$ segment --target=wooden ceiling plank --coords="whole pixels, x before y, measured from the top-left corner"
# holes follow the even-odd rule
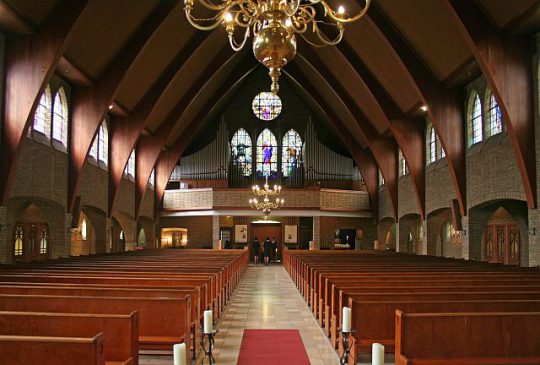
[[[287,68],[287,74],[313,97],[327,116],[327,118],[335,127],[342,141],[346,146],[357,165],[364,179],[370,200],[370,206],[376,218],[378,210],[379,189],[378,180],[378,170],[377,163],[373,155],[372,151],[362,149],[356,139],[354,138],[340,118],[333,110],[318,90],[318,88],[313,86],[311,81],[302,72],[300,67],[295,63],[291,63]]]
[[[169,86],[189,58],[209,34],[208,32],[197,32],[185,45],[178,53],[176,57],[172,60],[158,80],[150,89],[127,117],[112,118],[111,123],[111,137],[110,152],[111,158],[109,166],[109,211],[113,211],[114,206],[123,174],[124,168],[137,141],[144,129],[147,120],[159,99]]]
[[[200,119],[201,121],[215,103],[216,104],[226,91],[236,83],[241,81],[244,76],[252,71],[258,65],[253,57],[248,56],[228,77],[226,81],[222,83],[219,89],[200,109],[200,110],[184,129],[184,132],[180,135],[171,148],[161,152],[156,163],[156,195],[157,203],[161,202],[168,181],[184,150],[188,147],[191,140],[195,135],[198,130]],[[225,62],[213,62],[218,63],[224,66]],[[226,44],[226,50],[230,51],[230,48]],[[207,78],[207,82],[211,82],[211,78]],[[178,120],[182,115],[179,114],[176,119]],[[245,56],[245,53],[238,55]],[[156,203],[156,208],[160,205]]]
[[[179,0],[166,0],[159,3],[117,55],[114,60],[104,71],[91,87],[76,87],[72,92],[72,118],[70,132],[69,164],[68,183],[68,209],[72,212],[80,184],[82,170],[93,140],[114,99],[116,93],[129,68],[148,43],[151,37],[161,24],[175,7]]]
[[[450,5],[454,12],[455,20],[459,24],[460,29],[477,61],[498,103],[515,155],[517,166],[520,172],[529,209],[535,209],[537,205],[536,188],[536,176],[534,126],[534,104],[533,77],[531,64],[532,56],[531,43],[529,37],[521,35],[511,35],[503,37],[498,30],[485,16],[477,5],[469,1],[449,0]]]
[[[427,115],[433,125],[446,154],[449,171],[454,187],[462,216],[466,216],[466,173],[464,127],[462,120],[462,90],[455,88],[447,89],[436,79],[399,35],[377,7],[373,6],[370,10],[368,17],[375,23],[394,49],[401,61],[407,69],[422,100],[423,105],[428,106]]]
[[[425,170],[424,135],[425,123],[417,118],[408,116],[399,108],[395,102],[373,75],[368,72],[366,66],[346,42],[341,42],[338,46],[339,49],[349,61],[359,76],[370,90],[373,95],[383,110],[387,118],[388,127],[396,141],[398,146],[402,152],[409,170],[409,176],[413,185],[422,221],[425,219]]]
[[[19,33],[17,34],[26,33],[32,33],[36,32],[36,31],[29,21],[28,21],[22,16],[6,2],[2,1],[0,4],[0,23],[4,31],[8,33]]]
[[[151,174],[161,153],[166,149],[166,143],[170,133],[179,119],[197,94],[212,77],[227,61],[234,54],[228,45],[224,44],[214,61],[207,66],[192,85],[190,88],[167,115],[153,135],[141,136],[137,144],[136,163],[136,195],[135,199],[136,217],[140,211],[140,208],[146,192],[146,188]],[[155,190],[161,197],[171,174],[167,175],[167,180],[164,185],[160,174],[165,166],[161,166],[159,173],[156,167],[156,181]],[[184,141],[186,148],[188,143]]]
[[[41,96],[52,76],[56,67],[67,47],[73,33],[74,26],[87,4],[87,0],[74,1],[70,0],[65,0],[60,2],[51,12],[38,32],[31,34],[15,35],[8,34],[6,38],[5,73],[5,99],[3,132],[1,136],[1,144],[2,164],[0,164],[0,191],[3,206],[7,204],[10,196],[19,154],[26,137],[28,130],[32,123],[33,117]]]
[[[379,134],[370,122],[363,111],[358,105],[354,99],[334,76],[326,64],[321,60],[319,56],[308,47],[304,47],[301,52],[306,57],[306,61],[311,64],[336,92],[350,111],[354,119],[363,133],[367,144],[371,150],[385,180],[385,184],[391,200],[396,220],[398,219],[398,207],[397,150],[397,146],[393,137],[385,137]],[[386,120],[387,125],[390,126],[390,122]]]

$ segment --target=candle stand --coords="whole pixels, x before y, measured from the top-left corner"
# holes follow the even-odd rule
[[[342,332],[342,339],[343,353],[340,359],[340,365],[348,365],[349,363],[349,357],[352,344],[349,340],[350,335],[356,331],[352,330],[349,332]]]
[[[207,359],[209,365],[214,365],[216,364],[215,360],[213,356],[213,352],[214,346],[215,336],[218,332],[218,330],[214,330],[209,333],[203,333],[201,337],[201,348],[204,354],[204,356],[201,362],[201,364],[205,364],[205,359]],[[205,341],[205,338],[207,338],[207,341]]]

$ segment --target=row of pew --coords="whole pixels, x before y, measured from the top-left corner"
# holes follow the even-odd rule
[[[523,268],[454,259],[377,251],[284,251],[284,265],[288,272],[335,348],[342,354],[342,306],[351,307],[352,326],[350,363],[356,363],[359,355],[370,352],[373,343],[383,343],[386,352],[394,352],[397,365],[424,364],[428,365],[441,364],[540,364],[540,270],[536,268]]]
[[[138,365],[140,354],[171,355],[174,343],[186,342],[187,363],[198,356],[204,310],[213,310],[214,321],[218,319],[249,262],[248,252],[244,250],[147,250],[147,251],[64,259],[32,264],[0,265],[0,363],[24,365],[36,364],[45,365],[81,364],[102,365]]]

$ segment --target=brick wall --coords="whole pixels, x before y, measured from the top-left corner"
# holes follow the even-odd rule
[[[456,198],[456,195],[454,185],[450,176],[446,158],[429,165],[426,169],[426,215],[430,214],[430,213],[443,208],[450,208],[452,200]]]
[[[409,214],[420,214],[420,212],[413,184],[410,178],[410,175],[405,175],[407,176],[400,177],[398,184],[398,216],[402,217]]]
[[[383,186],[379,191],[379,213],[378,211],[379,220],[382,220],[386,218],[394,218],[394,215],[391,201],[387,189]]]

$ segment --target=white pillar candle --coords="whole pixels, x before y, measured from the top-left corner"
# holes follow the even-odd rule
[[[372,365],[384,365],[384,346],[381,344],[377,343],[373,343],[372,346]]]
[[[351,332],[351,308],[347,307],[343,307],[342,314],[342,332],[346,332],[347,333]]]
[[[213,315],[211,310],[208,310],[204,311],[204,333],[207,334],[212,332],[213,330]]]
[[[186,352],[186,345],[185,343],[181,343],[179,344],[175,344],[173,347],[173,354],[174,356],[173,361],[174,365],[186,365],[186,357],[187,359]]]

